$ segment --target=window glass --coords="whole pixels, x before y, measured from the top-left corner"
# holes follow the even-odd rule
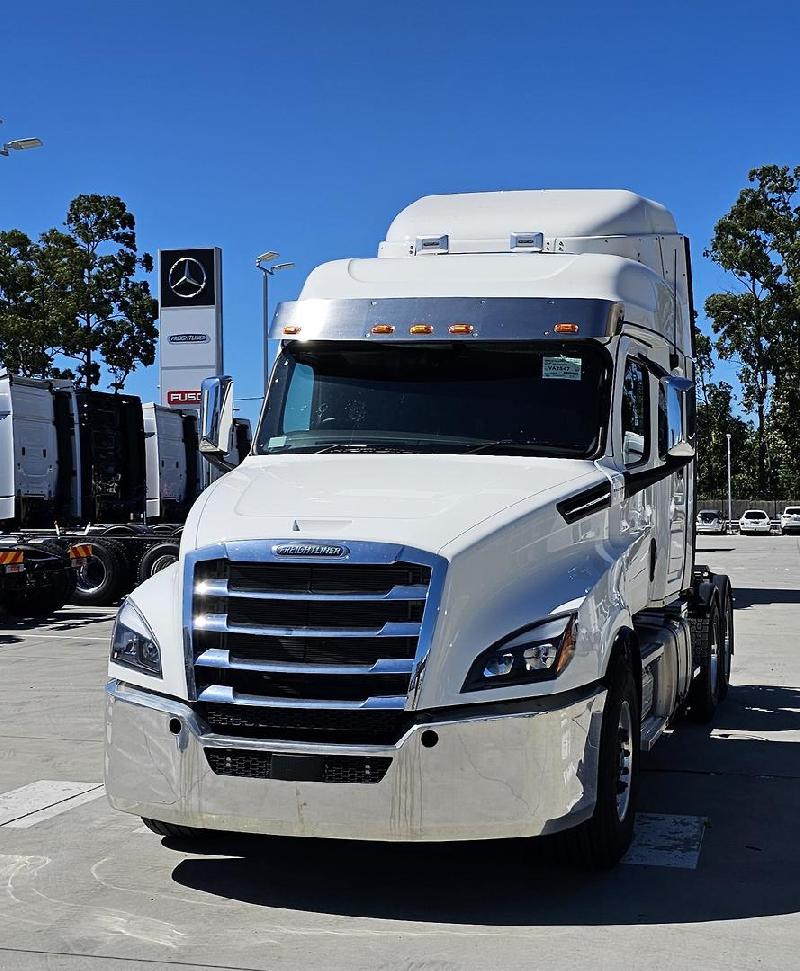
[[[659,380],[658,389],[658,448],[659,458],[663,460],[667,457],[668,443],[668,422],[666,392],[663,384]]]
[[[256,454],[280,452],[356,451],[467,452],[562,457],[587,457],[599,451],[607,419],[608,355],[596,342],[434,342],[422,344],[361,341],[307,341],[285,345],[276,364],[256,446]]]
[[[628,359],[625,372],[622,399],[623,462],[627,466],[634,466],[646,460],[649,450],[648,377],[646,369],[638,362]]]

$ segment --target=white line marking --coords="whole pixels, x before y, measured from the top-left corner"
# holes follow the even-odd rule
[[[103,785],[99,783],[72,782],[41,780],[4,793],[0,795],[0,828],[27,828],[45,819],[50,818],[102,795],[104,791]]]
[[[66,639],[100,641],[109,642],[110,633],[108,637],[81,636],[50,633],[42,633],[30,634],[26,632],[5,631],[0,633],[0,636],[6,635],[16,637],[22,639]]]
[[[695,869],[698,864],[702,840],[707,822],[707,818],[698,816],[638,813],[636,817],[634,836],[631,847],[621,861],[625,864]]]

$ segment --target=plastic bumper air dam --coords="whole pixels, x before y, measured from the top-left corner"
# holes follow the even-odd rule
[[[268,741],[215,735],[186,703],[112,681],[107,685],[106,790],[114,808],[147,818],[199,828],[269,834],[392,841],[454,840],[545,835],[577,824],[590,816],[594,806],[599,740],[606,692],[603,686],[542,700],[530,710],[496,714],[489,709],[448,718],[446,710],[428,712],[394,745],[349,745]],[[329,759],[338,767],[328,781],[306,781]],[[294,765],[287,776],[282,767]]]

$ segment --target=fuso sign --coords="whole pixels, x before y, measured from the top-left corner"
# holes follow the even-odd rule
[[[176,390],[167,392],[167,405],[199,406],[201,402],[201,391]]]

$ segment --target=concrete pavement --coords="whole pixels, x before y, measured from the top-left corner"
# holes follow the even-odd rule
[[[189,852],[144,830],[137,819],[112,812],[95,787],[102,781],[103,683],[112,612],[69,608],[38,627],[0,620],[0,969],[223,969],[402,969],[408,971],[502,968],[732,968],[795,967],[800,961],[800,680],[800,540],[776,537],[702,537],[699,560],[731,575],[736,593],[736,646],[731,693],[710,727],[679,726],[646,759],[639,810],[657,817],[657,843],[665,816],[678,817],[703,840],[694,853],[645,857],[676,865],[624,865],[607,874],[589,874],[547,862],[529,841],[408,846],[262,838],[213,838]],[[4,795],[24,789],[13,804],[3,817]],[[19,799],[31,808],[20,816]]]

